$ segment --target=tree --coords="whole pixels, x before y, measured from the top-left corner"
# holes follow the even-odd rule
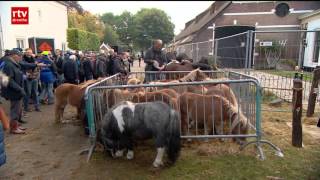
[[[119,42],[119,37],[118,35],[109,24],[107,24],[105,25],[104,36],[104,42],[109,44],[112,45],[117,45]]]
[[[119,36],[120,41],[124,44],[131,50],[132,50],[131,44],[132,46],[133,42],[134,32],[133,15],[129,12],[126,11],[122,13],[117,20],[116,31]]]
[[[97,34],[89,32],[74,28],[71,28],[67,29],[67,37],[68,45],[71,49],[78,50],[98,50],[100,42],[98,37]]]
[[[100,17],[101,21],[105,24],[109,24],[113,29],[114,30],[116,30],[116,28],[115,28],[118,23],[118,18],[119,20],[118,16],[116,16],[112,13],[105,13],[101,16]]]
[[[86,11],[81,14],[80,14],[76,11],[69,11],[68,14],[68,27],[71,28],[76,28],[93,33],[96,33],[98,36],[100,40],[102,40],[104,36],[104,26],[102,22],[100,21],[98,17]]]
[[[78,11],[79,14],[82,14],[84,11],[82,7],[78,2],[79,1],[64,1],[64,3],[66,3],[69,7],[71,9],[76,9],[74,10]]]
[[[171,19],[164,11],[154,8],[149,9],[143,8],[135,14],[133,19],[133,23],[135,26],[133,29],[135,45],[141,48],[145,49],[149,47],[150,47],[151,41],[151,40],[156,39],[161,39],[164,43],[168,43],[169,42],[173,39],[174,35],[174,25],[171,21]]]
[[[134,29],[133,22],[133,16],[130,12],[126,11],[125,11],[120,15],[115,15],[112,13],[104,13],[100,18],[102,22],[104,22],[105,26],[107,24],[118,34],[119,38],[119,43],[124,45],[131,49],[130,46],[132,44],[133,38],[133,33],[132,33]]]

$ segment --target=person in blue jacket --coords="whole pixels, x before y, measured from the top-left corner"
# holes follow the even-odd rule
[[[4,130],[10,129],[9,128],[9,119],[4,110],[0,105],[0,166],[4,165],[6,162],[5,144],[4,143]],[[9,77],[4,74],[1,71],[0,74],[0,88],[3,87],[7,87],[7,86],[9,82]]]
[[[46,67],[42,67],[40,71],[40,78],[42,89],[42,91],[40,95],[40,102],[43,103],[44,103],[47,97],[48,101],[48,105],[54,104],[54,101],[53,86],[57,76],[57,69],[54,62],[49,58],[49,52],[47,51],[43,51],[42,53],[43,57],[39,60],[39,62],[47,65]]]

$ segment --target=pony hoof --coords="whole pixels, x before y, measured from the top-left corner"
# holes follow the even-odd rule
[[[155,161],[153,164],[153,167],[158,168],[161,166],[163,166],[163,162],[160,161],[160,162]]]
[[[130,160],[132,160],[134,157],[134,152],[132,151],[128,151],[127,155],[127,159]]]
[[[118,151],[115,153],[115,157],[122,157],[123,155],[123,151]]]

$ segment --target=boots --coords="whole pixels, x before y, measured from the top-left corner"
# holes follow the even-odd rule
[[[18,122],[16,121],[11,121],[10,124],[10,133],[15,134],[25,134],[25,131],[20,128]]]

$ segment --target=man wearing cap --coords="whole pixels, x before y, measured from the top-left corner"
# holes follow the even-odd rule
[[[162,69],[167,62],[167,60],[166,56],[162,50],[162,40],[158,39],[153,42],[153,46],[149,49],[147,51],[145,55],[144,61],[146,64],[145,71],[157,71],[162,70]],[[155,80],[156,78],[155,74],[149,74],[145,76],[145,81],[148,82]]]
[[[19,123],[19,122],[24,123],[26,122],[22,120],[22,100],[23,98],[26,94],[23,87],[23,72],[21,71],[21,67],[27,68],[25,69],[32,68],[30,69],[37,67],[37,64],[32,64],[24,62],[21,62],[22,56],[22,52],[19,51],[15,49],[14,49],[10,51],[10,55],[4,58],[3,60],[5,64],[4,63],[3,71],[9,78],[9,83],[7,87],[3,87],[1,90],[1,95],[6,99],[10,101],[10,132],[14,134],[24,134],[25,132],[25,128],[21,127]],[[39,64],[40,67],[44,64]]]

